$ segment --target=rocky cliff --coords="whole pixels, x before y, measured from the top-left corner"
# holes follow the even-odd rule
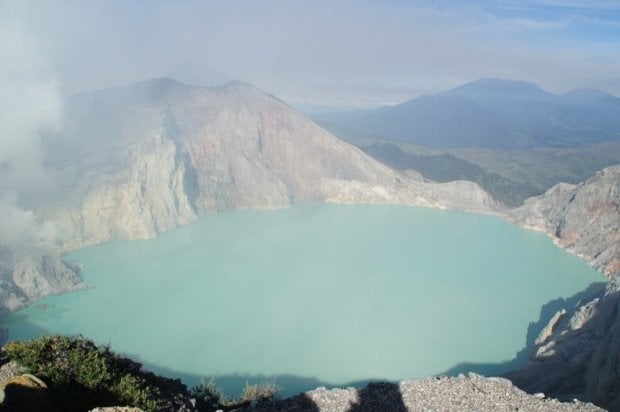
[[[613,410],[620,410],[620,303],[620,166],[615,166],[603,170],[587,181],[579,185],[559,184],[541,196],[527,200],[524,205],[511,213],[512,219],[517,223],[546,232],[554,238],[559,245],[584,258],[607,275],[609,280],[605,290],[581,302],[575,308],[567,308],[556,313],[537,339],[529,362],[520,370],[506,375],[518,386],[530,392],[542,392],[564,399],[580,398]]]
[[[577,398],[584,401],[589,401],[611,410],[620,410],[620,377],[617,373],[620,369],[620,277],[617,273],[608,284],[606,290],[586,300],[574,308],[568,308],[557,313],[542,332],[536,341],[530,361],[522,369],[505,375],[517,386],[529,392],[543,392],[548,395],[566,400]]]
[[[455,182],[444,184],[425,183],[416,173],[400,174],[374,160],[356,148],[336,138],[282,102],[247,84],[236,82],[217,88],[191,87],[165,78],[142,82],[126,87],[84,93],[70,98],[65,107],[63,131],[45,136],[46,152],[45,165],[51,187],[43,193],[33,193],[24,206],[56,231],[54,248],[29,256],[30,268],[22,271],[16,259],[3,259],[0,281],[4,283],[0,302],[11,311],[47,293],[57,293],[79,287],[74,268],[62,264],[58,257],[60,253],[114,239],[145,239],[174,227],[190,223],[206,213],[235,208],[279,208],[305,201],[327,201],[345,203],[382,203],[418,205],[495,214],[499,207],[493,198],[472,182]]]
[[[56,254],[48,255],[8,253],[0,253],[0,313],[21,309],[29,303],[46,295],[82,289],[83,285],[78,275],[79,269],[73,265],[66,263]],[[0,344],[4,343],[0,337]]]
[[[511,220],[520,225],[545,232],[551,236],[560,246],[585,259],[608,276],[620,270],[620,164],[602,170],[585,182],[577,185],[559,184],[548,190],[544,195],[526,200],[524,205],[510,212]]]
[[[360,203],[399,203],[491,213],[497,210],[497,203],[474,183],[458,182],[443,185],[426,183],[412,175],[402,175],[372,159],[356,148],[339,140],[280,101],[247,84],[237,82],[218,88],[201,88],[185,86],[169,79],[156,79],[127,87],[83,94],[70,99],[67,110],[68,127],[66,133],[51,140],[48,163],[58,182],[63,182],[63,195],[42,213],[65,232],[65,250],[119,238],[149,238],[164,230],[191,222],[205,213],[234,208],[280,208],[302,201],[326,201]]]

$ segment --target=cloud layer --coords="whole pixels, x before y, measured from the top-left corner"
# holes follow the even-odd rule
[[[613,2],[564,0],[435,1],[371,0],[316,1],[284,0],[244,1],[113,1],[22,1],[10,3],[10,12],[32,28],[63,78],[66,93],[127,83],[164,74],[184,73],[178,67],[193,66],[187,80],[208,84],[231,78],[243,79],[288,100],[324,102],[380,103],[403,100],[421,93],[432,93],[481,77],[500,77],[533,81],[552,91],[560,92],[579,87],[596,87],[620,96],[620,7]]]

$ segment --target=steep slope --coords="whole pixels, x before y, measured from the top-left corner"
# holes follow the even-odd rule
[[[251,207],[286,207],[295,202],[323,200],[341,202],[400,203],[486,212],[495,211],[495,201],[475,185],[463,181],[445,185],[427,184],[400,174],[372,159],[356,148],[337,139],[278,100],[249,85],[237,82],[215,89],[189,87],[168,79],[157,79],[122,88],[89,93],[75,97],[69,104],[67,133],[50,140],[49,166],[65,186],[52,208],[42,212],[65,231],[67,249],[117,238],[149,238],[164,230],[194,221],[199,215],[225,209]]]
[[[551,94],[528,82],[493,79],[480,79],[459,87],[431,96],[422,96],[398,105],[375,110],[323,116],[318,120],[325,126],[337,133],[404,142],[436,148],[464,148],[481,147],[502,149],[541,147],[571,147],[606,141],[618,141],[620,137],[620,99],[597,91],[577,91],[560,96]]]
[[[607,275],[609,279],[606,290],[595,295],[573,308],[566,308],[558,312],[536,340],[531,359],[522,369],[507,375],[518,386],[530,392],[542,392],[565,399],[577,397],[613,410],[620,410],[620,310],[620,165],[603,170],[583,184],[577,185],[560,184],[551,189],[541,197],[529,199],[523,206],[510,213],[516,223],[547,232],[563,247],[583,257]]]
[[[580,185],[559,184],[547,191],[544,195],[526,200],[525,204],[510,213],[511,219],[518,224],[548,233],[560,246],[585,259],[608,276],[620,270],[620,164],[602,170],[590,179]]]
[[[78,275],[78,268],[61,260],[59,255],[55,253],[45,254],[30,253],[28,254],[12,253],[0,250],[0,313],[17,310],[22,308],[34,300],[41,298],[46,295],[78,290],[84,287]],[[0,336],[0,344],[4,343]]]

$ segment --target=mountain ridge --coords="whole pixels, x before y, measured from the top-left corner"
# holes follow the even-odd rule
[[[500,92],[513,97],[544,100],[557,98],[559,96],[546,91],[537,85],[531,82],[520,80],[514,80],[495,78],[485,78],[483,77],[443,92],[438,93],[438,95],[466,95],[490,93],[494,94]]]
[[[529,82],[482,78],[455,88],[429,96],[421,96],[396,105],[373,110],[325,115],[317,118],[320,124],[337,134],[349,135],[404,142],[435,148],[458,148],[487,147],[494,148],[571,147],[591,143],[620,140],[620,98],[599,91],[593,92],[574,91],[559,95],[552,94]],[[465,108],[469,113],[465,118],[461,112]]]

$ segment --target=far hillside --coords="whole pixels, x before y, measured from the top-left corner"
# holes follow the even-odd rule
[[[508,206],[518,206],[528,197],[540,194],[560,181],[571,182],[583,181],[602,168],[620,162],[620,98],[592,89],[580,89],[561,95],[554,95],[529,82],[492,79],[481,79],[432,96],[422,96],[398,105],[371,110],[316,115],[314,120],[338,136],[356,145],[386,164],[398,169],[416,169],[429,179],[437,181],[473,180]]]

